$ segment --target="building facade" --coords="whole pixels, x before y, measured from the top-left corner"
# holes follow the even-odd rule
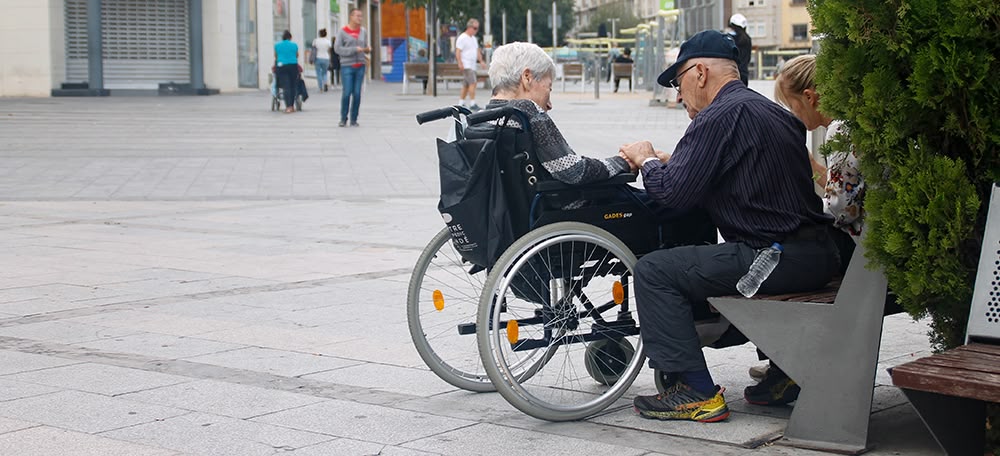
[[[46,96],[84,89],[96,89],[93,79],[106,91],[162,91],[164,87],[193,86],[228,91],[244,88],[266,88],[274,59],[273,46],[287,28],[304,53],[320,27],[331,29],[345,22],[349,2],[322,0],[0,0],[0,39],[6,45],[0,48],[0,96]],[[95,51],[103,57],[94,65],[91,56]],[[99,66],[101,71],[94,77],[93,66]],[[92,33],[100,36],[100,40],[90,39]]]

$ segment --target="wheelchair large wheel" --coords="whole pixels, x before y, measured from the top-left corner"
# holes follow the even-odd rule
[[[271,111],[278,111],[280,108],[280,101],[278,97],[276,96],[272,96],[271,101]]]
[[[479,305],[477,320],[477,341],[484,368],[497,389],[510,404],[527,414],[540,419],[562,421],[582,419],[606,409],[626,392],[642,368],[644,360],[632,290],[632,271],[637,259],[620,240],[600,228],[576,222],[562,222],[535,229],[519,239],[501,256],[488,276]]]
[[[419,257],[410,279],[407,298],[407,313],[410,335],[418,352],[425,363],[440,378],[457,387],[476,392],[494,391],[494,387],[483,369],[477,350],[475,330],[476,309],[486,276],[486,270],[469,275],[472,265],[463,261],[458,252],[454,249],[449,232],[446,227],[434,237]]]
[[[296,112],[297,111],[302,111],[303,99],[301,95],[296,95],[294,102]]]

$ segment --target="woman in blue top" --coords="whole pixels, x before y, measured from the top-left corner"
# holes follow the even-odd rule
[[[285,30],[282,36],[283,40],[275,44],[274,49],[277,69],[276,73],[278,84],[283,90],[283,94],[286,108],[284,113],[290,113],[294,112],[294,103],[296,92],[296,84],[299,72],[297,59],[298,55],[298,48],[297,44],[291,41],[292,35],[288,30]]]

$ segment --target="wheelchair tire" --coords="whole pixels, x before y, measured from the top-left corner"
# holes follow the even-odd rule
[[[297,111],[302,111],[303,100],[301,95],[296,95],[294,103],[296,112]]]
[[[463,261],[458,252],[454,249],[449,231],[445,228],[437,234],[425,248],[418,259],[410,279],[407,297],[407,317],[410,334],[415,347],[425,364],[444,381],[459,388],[477,392],[495,391],[493,385],[483,369],[478,355],[475,332],[460,334],[458,329],[460,324],[467,324],[466,328],[473,330],[481,291],[486,277],[486,271],[468,274],[472,265]],[[439,299],[435,304],[435,293]]]
[[[272,96],[271,103],[271,111],[278,111],[280,108],[280,101],[277,96]]]
[[[589,375],[596,381],[605,385],[610,386],[619,381],[626,370],[627,366],[626,360],[631,360],[635,351],[628,339],[613,339],[609,338],[593,342],[587,346],[585,354],[585,366]]]
[[[644,360],[630,278],[636,262],[634,254],[618,239],[603,229],[577,222],[560,222],[532,230],[513,243],[498,260],[487,278],[478,308],[477,341],[484,368],[497,390],[512,406],[533,417],[551,421],[565,421],[582,419],[602,411],[617,401],[629,388],[642,368]],[[586,364],[611,361],[616,365],[598,382],[588,372],[598,366]],[[609,343],[622,350],[600,350]],[[562,295],[553,288],[567,291]]]

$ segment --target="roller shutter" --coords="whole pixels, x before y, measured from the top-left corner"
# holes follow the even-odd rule
[[[111,89],[157,89],[160,82],[190,83],[189,9],[188,0],[102,0],[102,25],[103,66],[104,87]],[[87,81],[87,0],[65,0],[67,82]]]

